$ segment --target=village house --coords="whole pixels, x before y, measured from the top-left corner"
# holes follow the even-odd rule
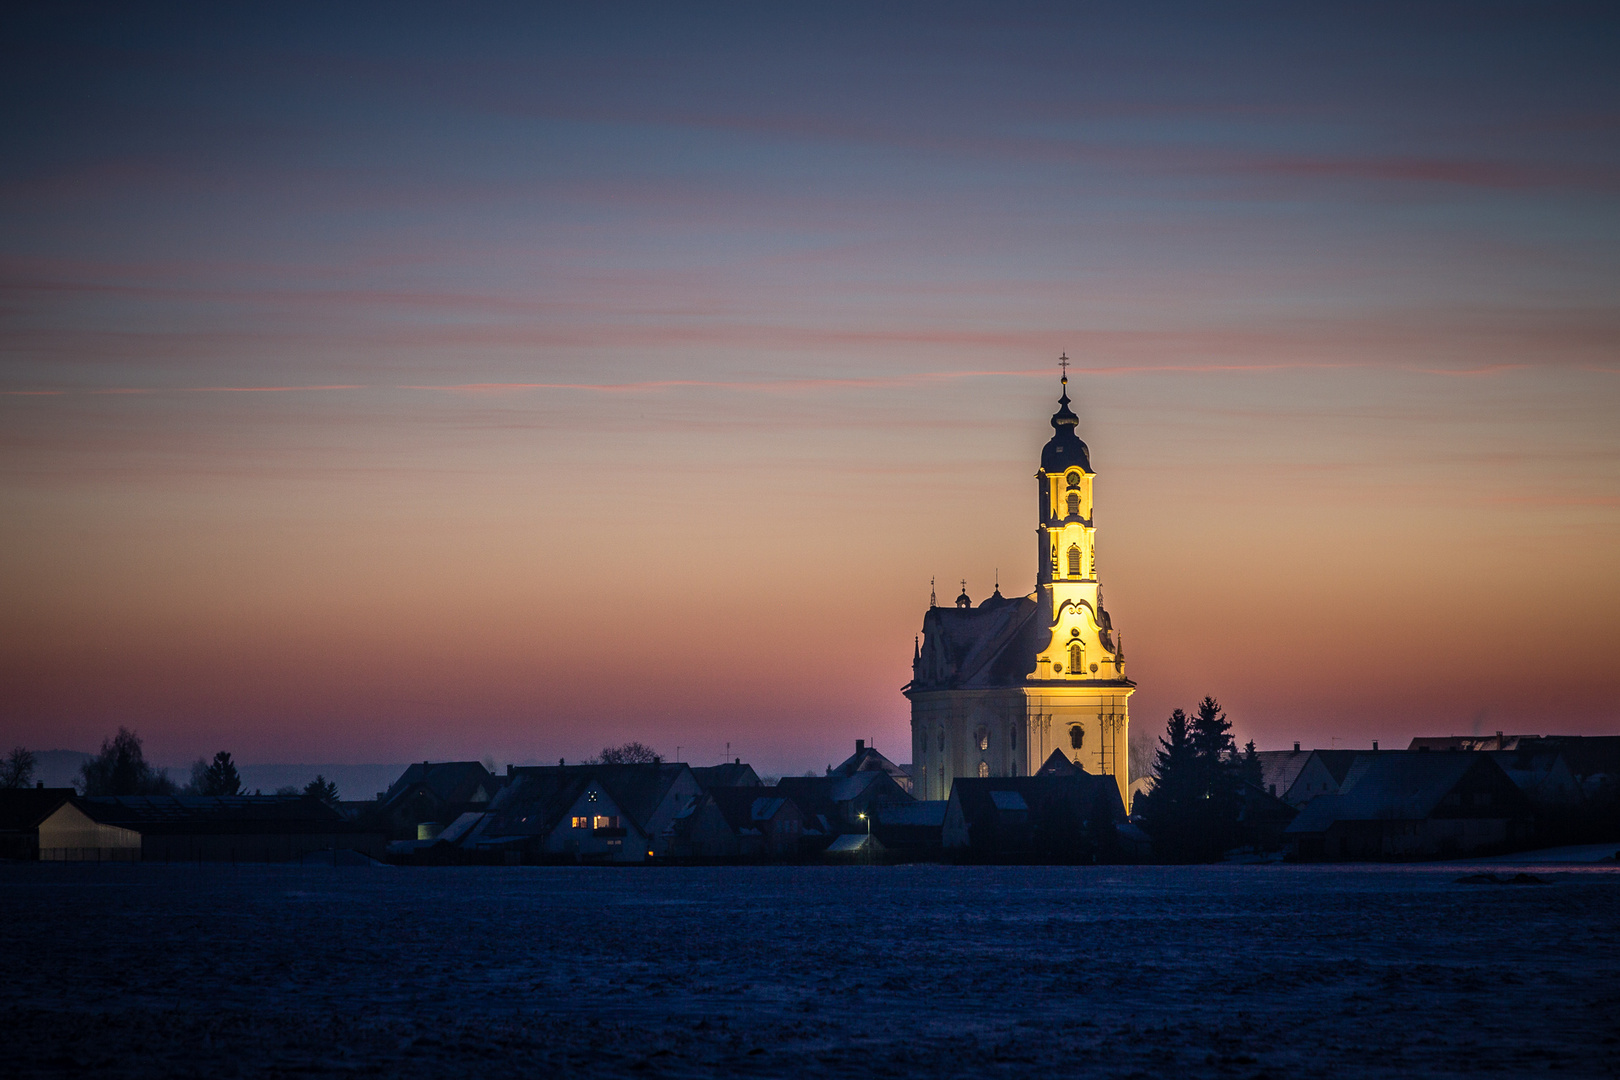
[[[1121,837],[1121,829],[1137,832],[1127,821],[1117,782],[1111,776],[1094,774],[1077,769],[1067,774],[1054,770],[1027,777],[956,778],[942,823],[942,843],[947,852],[978,861],[1013,862],[1074,862],[1113,861],[1123,857],[1127,840]]]
[[[673,856],[703,858],[789,858],[798,855],[804,832],[804,816],[792,800],[777,793],[776,788],[754,787],[716,787],[698,796],[676,816],[669,853]]]
[[[43,861],[254,862],[292,862],[318,852],[355,851],[372,858],[383,855],[384,835],[347,822],[334,808],[311,796],[238,796],[158,796],[74,797],[57,806],[38,826],[39,857]]]
[[[702,792],[690,768],[682,763],[631,764],[523,767],[511,768],[508,782],[485,811],[469,813],[445,831],[464,855],[514,862],[560,861],[639,862],[668,854],[676,815]]]
[[[907,795],[912,795],[912,778],[907,769],[894,763],[863,740],[856,740],[855,753],[837,766],[828,768],[826,775],[848,777],[864,771],[878,771],[886,773]]]
[[[868,831],[863,815],[884,807],[909,805],[914,801],[885,770],[864,770],[845,777],[837,774],[815,777],[782,777],[773,790],[793,801],[803,813],[807,829],[829,839],[842,834]]]
[[[40,823],[76,794],[73,788],[48,788],[41,784],[34,788],[0,789],[0,859],[33,860],[38,858],[38,832]]]
[[[474,761],[424,762],[410,765],[380,798],[379,811],[391,838],[431,840],[447,825],[463,814],[484,810],[503,783],[481,763]]]
[[[1338,793],[1345,778],[1358,755],[1367,751],[1345,750],[1302,750],[1296,741],[1293,751],[1262,751],[1258,753],[1262,772],[1261,788],[1267,794],[1296,807],[1302,806],[1319,796]]]
[[[700,786],[706,791],[713,788],[748,787],[756,787],[763,786],[760,778],[751,765],[742,763],[739,758],[732,762],[711,766],[691,767],[691,771]]]
[[[942,835],[948,800],[917,801],[906,805],[887,805],[873,810],[871,830],[889,856],[897,860],[926,859],[940,856],[943,844]]]
[[[1528,842],[1533,832],[1529,799],[1487,753],[1472,751],[1397,751],[1359,755],[1340,786],[1340,793],[1314,797],[1285,831],[1291,856],[1301,859],[1385,859],[1451,857],[1504,849]]]

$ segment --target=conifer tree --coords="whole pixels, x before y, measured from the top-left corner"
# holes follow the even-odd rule
[[[330,805],[335,805],[339,799],[338,790],[334,781],[327,781],[318,773],[315,778],[307,784],[303,792],[304,795],[314,797]]]
[[[1152,838],[1157,856],[1168,861],[1212,861],[1237,843],[1243,770],[1247,767],[1236,751],[1227,718],[1216,700],[1206,695],[1191,719],[1179,708],[1171,715],[1155,761],[1155,776],[1151,788],[1139,798],[1144,827]],[[1249,744],[1254,768],[1259,766]]]
[[[211,764],[200,760],[193,766],[191,788],[194,794],[210,796],[233,796],[241,793],[241,779],[229,752],[219,751]]]

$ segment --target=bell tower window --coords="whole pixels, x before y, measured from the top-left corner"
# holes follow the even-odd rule
[[[1081,643],[1075,642],[1070,644],[1069,653],[1069,666],[1071,674],[1079,675],[1085,671],[1084,647]]]
[[[1079,495],[1075,492],[1071,491],[1067,497],[1067,512],[1069,516],[1074,517],[1079,515],[1080,511],[1080,500]]]
[[[1074,545],[1069,548],[1067,553],[1068,575],[1072,577],[1079,577],[1081,572],[1081,553],[1078,545]]]

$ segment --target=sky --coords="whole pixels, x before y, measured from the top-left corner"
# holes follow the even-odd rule
[[[47,5],[12,11],[0,32],[0,664],[0,744],[91,750],[122,724],[173,765],[226,748],[243,762],[575,759],[631,738],[698,764],[738,755],[768,773],[821,770],[867,738],[899,762],[909,758],[909,659],[930,593],[1027,593],[1035,576],[1035,472],[1065,353],[1097,480],[1098,568],[1134,680],[1133,738],[1161,733],[1167,713],[1212,694],[1260,747],[1403,745],[1415,734],[1620,732],[1620,19],[1605,5],[992,5]]]

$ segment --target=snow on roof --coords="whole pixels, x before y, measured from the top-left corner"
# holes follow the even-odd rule
[[[1029,808],[1027,803],[1019,792],[1004,790],[992,790],[990,794],[991,801],[998,811],[1027,812]]]

